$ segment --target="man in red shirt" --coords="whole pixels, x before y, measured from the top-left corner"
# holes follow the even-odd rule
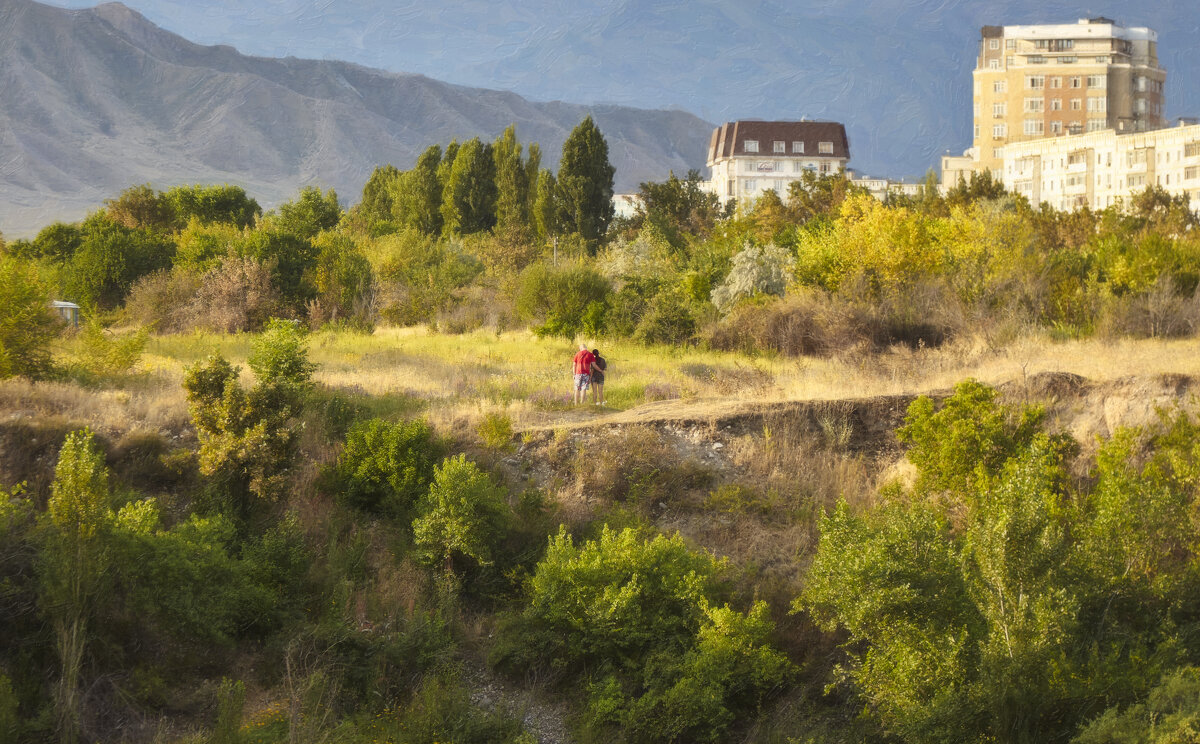
[[[574,380],[574,403],[579,404],[585,402],[586,392],[590,384],[592,367],[595,357],[588,349],[586,344],[580,342],[579,349],[573,360]]]

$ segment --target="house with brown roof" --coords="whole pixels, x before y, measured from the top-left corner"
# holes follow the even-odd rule
[[[848,139],[842,123],[821,121],[774,121],[741,120],[725,123],[714,130],[710,143],[707,166],[711,169],[710,190],[723,200],[753,201],[770,189],[786,198],[789,183],[801,179],[808,170],[822,176],[843,171],[850,158]]]

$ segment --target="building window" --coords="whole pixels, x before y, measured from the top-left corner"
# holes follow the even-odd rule
[[[1077,62],[1077,58],[1073,56],[1063,56],[1058,59],[1059,64],[1073,64]]]
[[[1145,99],[1137,99],[1137,109],[1138,113],[1146,113],[1147,109],[1147,103]]]
[[[1053,89],[1060,89],[1062,86],[1062,80],[1061,76],[1052,76],[1049,80],[1049,87]]]
[[[1087,78],[1087,88],[1102,89],[1107,87],[1107,75],[1089,75]]]
[[[993,104],[993,117],[998,118],[1002,118],[1006,116],[1007,112],[1007,104],[1003,102]]]
[[[1016,48],[1016,39],[1006,39],[1006,49],[1012,50]]]
[[[1062,108],[1062,99],[1059,98],[1055,98],[1050,100],[1050,111],[1060,111]]]
[[[1087,110],[1090,112],[1107,112],[1107,99],[1103,97],[1089,97],[1087,100]]]
[[[997,59],[990,59],[989,62],[989,69],[996,70],[1000,69],[1000,61]]]
[[[818,150],[819,154],[833,154],[834,149],[833,147],[833,143],[828,141],[819,142]]]
[[[756,166],[754,162],[750,161],[744,161],[744,170],[747,172],[756,172]]]
[[[1106,64],[1110,61],[1108,56],[1095,56],[1095,62],[1099,64]]]
[[[1185,168],[1184,175],[1185,180],[1195,180],[1200,178],[1200,166],[1193,166]]]
[[[999,80],[993,82],[993,93],[1003,93],[1007,92],[1007,80]]]
[[[1050,124],[1050,129],[1051,133],[1056,135],[1061,134],[1063,129],[1061,121],[1051,121]]]
[[[1128,176],[1128,188],[1144,187],[1146,182],[1146,176],[1144,174],[1140,175]]]
[[[1004,138],[1006,135],[1006,124],[997,124],[993,126],[993,138]]]
[[[1044,99],[1040,98],[1024,98],[1024,112],[1040,112],[1044,110]]]
[[[973,124],[973,139],[978,140],[980,135],[979,130],[980,128],[978,124]]]
[[[1075,111],[1082,110],[1082,103],[1081,99],[1075,98],[1077,99],[1071,99],[1070,104],[1070,110]]]
[[[990,50],[995,50],[999,49],[999,39],[993,38],[989,40],[989,46],[988,44]]]
[[[786,143],[783,141],[773,141],[773,153],[786,153]]]
[[[1004,149],[1001,147],[994,149],[993,154],[996,159],[1003,159],[1004,155]],[[999,171],[996,171],[997,175],[999,174]]]
[[[1013,62],[1014,60],[1013,56],[1010,55],[1006,57],[1006,66],[1010,68],[1013,66]]]
[[[1044,135],[1044,121],[1040,119],[1026,119],[1024,122],[1024,134],[1029,136]]]
[[[1107,119],[1088,119],[1087,126],[1087,131],[1089,132],[1104,131],[1107,127]]]
[[[1025,78],[1025,87],[1028,89],[1042,89],[1045,85],[1045,76],[1041,75],[1027,75]]]
[[[1195,157],[1200,156],[1200,141],[1192,142],[1185,144],[1184,151],[1184,157]]]
[[[744,191],[754,191],[757,185],[755,179],[748,179],[743,182]]]
[[[1031,55],[1027,57],[1027,64],[1045,64],[1047,61],[1046,57],[1039,55]]]
[[[804,153],[804,141],[792,141],[792,152],[800,154]]]
[[[758,153],[758,144],[759,144],[757,140],[744,140],[744,151],[750,153]]]
[[[1068,87],[1073,89],[1077,89],[1082,87],[1082,76],[1072,76],[1068,78]]]

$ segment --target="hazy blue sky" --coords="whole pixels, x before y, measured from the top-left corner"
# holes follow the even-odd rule
[[[1083,4],[1051,0],[828,0],[824,2],[772,0],[469,0],[458,2],[392,2],[361,0],[125,0],[128,5],[162,27],[202,44],[229,44],[249,54],[341,59],[390,70],[417,73],[458,84],[512,90],[533,99],[683,108],[714,122],[737,118],[825,118],[843,121],[849,126],[854,167],[892,176],[921,174],[945,150],[960,151],[970,144],[970,72],[980,25],[1070,21],[1101,13],[1130,25],[1148,25],[1160,32],[1160,59],[1168,71],[1168,116],[1200,115],[1200,55],[1195,54],[1200,33],[1200,3],[1195,0],[1084,0]],[[83,8],[95,4],[85,0],[60,0],[54,4]]]

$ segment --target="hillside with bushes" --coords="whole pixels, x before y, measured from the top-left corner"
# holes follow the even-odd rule
[[[877,201],[839,176],[813,177],[737,210],[701,190],[696,173],[643,185],[636,215],[614,216],[608,142],[589,117],[568,136],[555,171],[511,128],[495,140],[432,144],[409,171],[381,166],[349,209],[334,191],[309,188],[270,212],[235,186],[130,187],[79,223],[57,223],[0,247],[0,742],[217,742],[1043,742],[1174,742],[1194,739],[1200,707],[1197,521],[1200,235],[1188,206],[1152,189],[1106,211],[1063,213],[1033,206],[979,177],[947,193]],[[569,363],[580,339],[610,358],[609,406],[571,405]],[[52,298],[82,305],[82,326],[68,329],[48,307]]]

